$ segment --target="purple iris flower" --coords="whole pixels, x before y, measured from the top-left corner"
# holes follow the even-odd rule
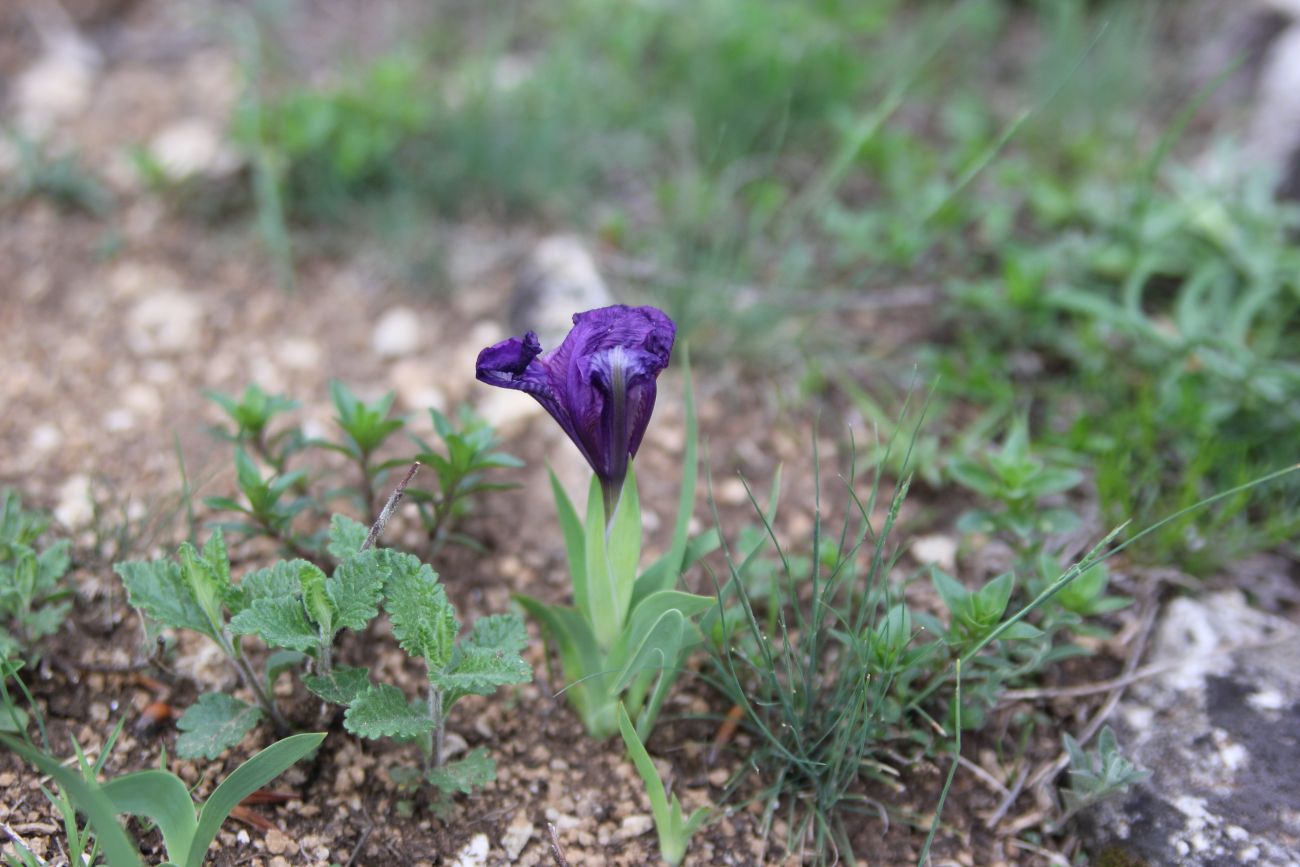
[[[676,330],[674,322],[658,308],[616,305],[574,314],[574,326],[558,348],[544,352],[534,331],[481,350],[476,363],[477,379],[488,384],[524,391],[534,397],[564,429],[601,480],[607,515],[611,515],[631,460],[639,447],[655,404],[657,375],[668,365]]]

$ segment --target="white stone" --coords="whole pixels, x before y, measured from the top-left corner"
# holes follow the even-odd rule
[[[422,331],[420,321],[415,312],[409,308],[398,306],[385,311],[379,318],[372,333],[372,350],[382,358],[393,358],[411,354],[421,348]]]
[[[48,41],[45,53],[13,81],[11,94],[13,110],[18,127],[28,136],[41,137],[54,130],[58,123],[76,117],[88,106],[101,59],[95,48],[70,29],[56,34]]]
[[[162,413],[163,401],[157,389],[145,382],[135,382],[126,386],[121,393],[121,400],[124,407],[132,411],[139,416],[148,419],[155,419]]]
[[[477,406],[478,414],[502,435],[507,436],[523,427],[527,422],[544,412],[540,404],[529,396],[512,390],[492,389]]]
[[[278,342],[274,349],[278,362],[291,370],[309,371],[319,367],[322,354],[319,344],[309,338],[297,337],[291,337]]]
[[[401,403],[407,408],[422,411],[431,407],[444,412],[447,402],[446,396],[438,385],[436,371],[432,364],[425,360],[413,359],[403,359],[392,364],[389,370],[389,377]]]
[[[654,828],[654,821],[652,816],[645,814],[633,814],[624,818],[615,836],[616,839],[625,840],[640,836],[648,832]]]
[[[910,549],[914,558],[922,565],[934,565],[947,572],[952,573],[955,569],[956,564],[957,542],[953,537],[941,534],[918,536],[913,542]]]
[[[509,861],[513,862],[517,860],[534,833],[534,826],[524,810],[520,810],[514,817],[510,824],[502,835],[500,843]]]
[[[1259,711],[1278,711],[1283,709],[1287,703],[1286,697],[1276,689],[1267,688],[1248,695],[1246,700],[1249,705]]]
[[[54,425],[47,423],[40,423],[32,428],[29,438],[29,446],[32,451],[38,454],[44,454],[56,450],[62,443],[64,438],[62,432]]]
[[[474,836],[468,844],[460,850],[453,864],[457,867],[479,867],[488,863],[490,844],[486,834],[481,833]]]
[[[189,294],[175,288],[161,288],[142,298],[130,311],[127,318],[126,339],[133,352],[143,356],[185,352],[196,348],[202,333],[204,311],[198,300]]]
[[[225,142],[219,129],[210,121],[200,118],[190,118],[171,124],[152,139],[149,148],[152,157],[169,180],[178,181],[197,176],[225,177],[240,169],[241,159],[238,153]]]
[[[88,525],[94,518],[93,497],[89,479],[86,475],[77,474],[68,477],[60,487],[58,493],[58,502],[53,512],[55,519],[65,527],[71,530],[78,530]]]
[[[451,758],[468,751],[468,745],[464,738],[454,732],[446,732],[443,745],[444,755],[445,758]]]
[[[530,329],[537,332],[544,348],[555,347],[571,329],[573,313],[610,305],[613,300],[605,283],[599,274],[594,260],[581,240],[575,236],[562,235],[546,238],[540,242],[521,271],[515,289],[513,306],[518,315],[512,318],[512,325],[517,329]]]
[[[136,426],[137,420],[135,415],[131,410],[119,407],[111,410],[104,414],[102,421],[103,427],[109,432],[122,432],[131,430]]]
[[[1281,167],[1300,144],[1300,23],[1294,23],[1275,39],[1269,49],[1259,76],[1259,84],[1250,126],[1249,139],[1251,157],[1268,165]]]

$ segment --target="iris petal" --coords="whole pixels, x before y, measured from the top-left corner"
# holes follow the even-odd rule
[[[657,375],[667,366],[675,339],[675,325],[669,317],[657,308],[619,305],[574,314],[574,326],[558,348],[544,353],[534,332],[487,347],[480,353],[476,367],[478,379],[492,385],[524,391],[534,397],[563,428],[604,483],[621,484],[629,461],[638,450],[655,404]]]

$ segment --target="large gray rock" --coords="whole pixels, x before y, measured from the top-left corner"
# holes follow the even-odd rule
[[[1300,2],[1275,0],[1274,4],[1286,23],[1269,47],[1263,61],[1247,139],[1252,156],[1279,172],[1281,193],[1291,198],[1300,198]]]
[[[551,349],[558,345],[571,328],[572,314],[613,304],[609,290],[599,274],[595,262],[580,239],[560,234],[540,241],[521,269],[516,285],[510,313],[512,333],[520,334],[529,330],[536,331],[544,349]]]
[[[1201,600],[1177,599],[1167,607],[1157,633],[1152,662],[1171,664],[1163,673],[1133,687],[1118,709],[1116,724],[1126,756],[1153,774],[1124,797],[1104,803],[1080,818],[1088,847],[1101,863],[1219,867],[1223,865],[1300,866],[1300,631],[1295,623],[1251,609],[1240,592],[1214,594]],[[1110,862],[1099,857],[1109,849]]]

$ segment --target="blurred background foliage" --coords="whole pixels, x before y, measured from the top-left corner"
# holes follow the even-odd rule
[[[599,263],[628,299],[659,304],[673,316],[705,365],[727,359],[763,375],[788,399],[830,401],[853,408],[885,435],[910,389],[933,390],[929,418],[915,454],[921,479],[937,486],[955,461],[986,451],[1015,418],[1028,418],[1034,445],[1089,473],[1100,502],[1099,526],[1133,518],[1139,526],[1234,484],[1295,461],[1300,409],[1300,209],[1272,195],[1276,179],[1248,169],[1231,136],[1215,134],[1213,94],[1229,70],[1204,67],[1186,34],[1197,5],[1161,0],[966,0],[956,3],[886,0],[555,0],[486,4],[448,0],[423,10],[400,43],[307,62],[293,52],[301,5],[281,0],[231,8],[227,28],[243,60],[247,90],[232,121],[233,137],[246,156],[257,224],[288,279],[307,239],[378,240],[428,286],[447,288],[429,251],[438,221],[487,221],[502,227],[577,230],[594,241]],[[1165,528],[1142,545],[1141,555],[1199,570],[1290,541],[1300,529],[1300,493],[1294,483]]]

